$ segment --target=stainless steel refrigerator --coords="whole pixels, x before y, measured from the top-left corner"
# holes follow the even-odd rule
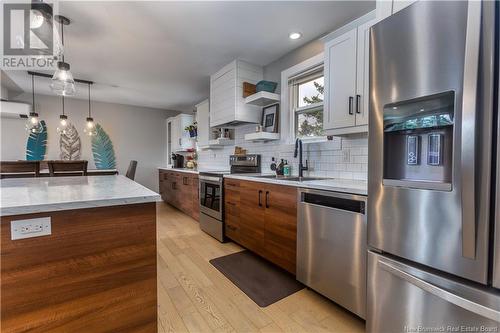
[[[367,332],[399,332],[500,331],[500,151],[498,106],[499,102],[498,73],[498,3],[491,1],[419,1],[373,26],[370,37],[370,87],[368,233],[368,273]]]

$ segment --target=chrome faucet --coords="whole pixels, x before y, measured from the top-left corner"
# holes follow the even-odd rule
[[[303,157],[302,140],[301,140],[297,138],[295,144],[295,150],[294,155],[295,159],[298,155],[299,157],[299,167],[298,165],[299,173],[299,177],[303,177],[303,171],[307,171],[308,169],[308,162],[306,158],[305,165],[304,167],[303,162]]]

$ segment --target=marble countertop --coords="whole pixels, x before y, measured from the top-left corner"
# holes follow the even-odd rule
[[[133,181],[121,175],[112,175],[114,176],[60,177],[20,178],[0,179],[0,190],[1,194],[0,207],[0,216],[16,215],[42,212],[67,210],[142,203],[160,201],[160,196],[156,193]]]
[[[160,167],[157,169],[163,170],[177,172],[182,172],[187,173],[198,174],[199,172],[199,171],[195,169],[181,168],[174,168],[164,167]]]
[[[244,175],[240,174],[235,174],[224,176],[226,178],[238,179],[243,180],[275,184],[305,188],[348,193],[367,196],[367,181],[358,180],[340,179],[334,178],[318,180],[302,181],[303,182],[274,178],[258,178],[259,174]]]

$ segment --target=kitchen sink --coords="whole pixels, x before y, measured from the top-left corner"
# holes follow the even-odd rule
[[[260,178],[273,179],[285,181],[300,181],[300,182],[304,181],[323,180],[328,179],[330,178],[320,177],[288,177],[272,175],[260,175],[258,176],[253,176],[251,177]]]

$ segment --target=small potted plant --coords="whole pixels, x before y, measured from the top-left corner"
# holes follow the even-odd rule
[[[189,131],[191,139],[197,137],[197,122],[192,123],[194,124],[185,127],[185,130],[188,131]]]

